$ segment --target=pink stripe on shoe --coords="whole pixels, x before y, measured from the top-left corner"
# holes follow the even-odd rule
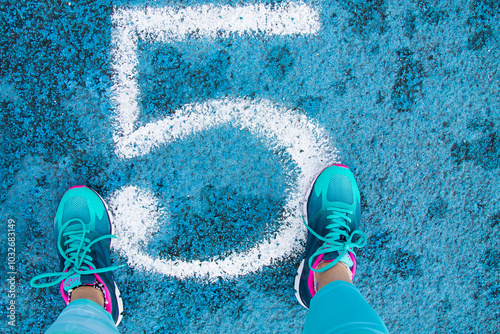
[[[69,302],[68,294],[65,292],[64,287],[65,280],[62,280],[60,284],[60,290],[61,296],[62,296],[66,306],[67,304],[68,306]],[[68,268],[63,272],[66,272],[70,269]]]
[[[312,297],[314,297],[315,293],[316,293],[315,288],[314,271],[310,270],[308,280],[309,291],[310,291]],[[353,265],[352,269],[350,268],[352,274],[351,278],[351,282],[353,280],[355,275],[356,269],[357,266],[355,257],[353,253],[349,251],[349,255],[353,263]],[[324,254],[321,254],[316,260],[312,266],[315,270],[322,261]],[[335,260],[333,260],[328,260],[324,262],[331,262]]]
[[[308,284],[310,292],[312,297],[314,296],[316,292],[315,291],[314,271],[310,270],[308,280]],[[324,254],[320,254],[312,266],[315,270],[317,267],[322,261]]]
[[[334,166],[342,167],[348,169],[349,169],[346,165],[340,164],[334,164],[331,166],[335,165]]]
[[[349,252],[350,257],[353,262],[353,266],[351,270],[352,274],[351,281],[353,280],[356,270],[357,265],[355,257],[353,253]]]

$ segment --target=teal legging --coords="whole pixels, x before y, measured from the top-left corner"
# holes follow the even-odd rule
[[[97,333],[104,334],[119,334],[114,322],[110,313],[106,311],[103,307],[92,301],[85,299],[77,299],[79,300],[72,301],[63,311],[58,318],[47,331],[46,334],[66,334],[70,333],[75,334],[93,334]]]
[[[306,318],[304,333],[319,334],[323,333],[354,334],[363,334],[372,333],[377,334],[388,333],[387,328],[377,314],[366,301],[355,286],[349,283],[341,281],[335,281],[322,288],[311,301],[310,310]],[[55,322],[46,333],[54,334],[59,333],[90,334],[96,333],[107,334],[114,334],[118,333],[110,314],[99,305],[89,300],[81,299],[72,302],[67,306]]]
[[[303,333],[308,334],[320,334],[324,333],[347,334],[378,334],[389,333],[385,325],[378,315],[366,301],[357,288],[352,284],[342,281],[335,281],[321,288],[312,299],[305,323]]]

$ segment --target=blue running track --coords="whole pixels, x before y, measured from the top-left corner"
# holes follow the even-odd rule
[[[118,329],[123,333],[300,333],[307,312],[295,300],[293,282],[304,245],[305,230],[296,211],[305,182],[320,167],[335,161],[348,165],[358,180],[362,202],[362,228],[368,237],[368,245],[359,252],[355,283],[393,333],[500,333],[500,3],[496,0],[299,0],[110,1],[49,1],[21,0],[0,2],[0,126],[2,139],[0,161],[0,333],[43,333],[65,307],[56,287],[33,290],[28,281],[37,274],[58,270],[52,223],[61,196],[71,185],[86,184],[106,198],[116,218],[116,232],[123,240],[113,249],[113,263],[126,265],[114,273],[124,299],[124,317]],[[15,238],[15,252],[9,247],[9,225]],[[8,317],[11,302],[15,306],[13,323]],[[281,233],[288,226],[291,234]]]

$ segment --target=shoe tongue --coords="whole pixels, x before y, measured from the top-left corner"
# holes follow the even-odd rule
[[[74,273],[74,274],[65,279],[64,283],[63,284],[64,289],[66,292],[77,287],[84,285],[94,285],[96,281],[94,274],[86,274],[82,275],[77,273]]]
[[[325,253],[322,259],[323,262],[330,262],[338,258],[340,254],[338,251],[333,251],[335,252]],[[353,262],[349,254],[350,253],[346,253],[341,256],[340,261],[341,262],[345,263],[349,268],[352,268],[353,266]]]
[[[96,282],[95,275],[93,274],[85,274],[80,276],[80,281],[82,285],[94,285]]]
[[[327,261],[329,262],[334,260],[339,256],[339,252],[337,251],[335,251],[324,254],[322,261]]]

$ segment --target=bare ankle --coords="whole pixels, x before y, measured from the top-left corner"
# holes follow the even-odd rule
[[[100,305],[104,305],[104,296],[102,292],[98,289],[97,289],[92,286],[82,286],[75,288],[71,294],[71,301],[74,301],[80,299],[87,299],[93,301],[98,304]]]
[[[350,270],[347,265],[342,262],[338,262],[336,265],[324,272],[320,273],[315,273],[315,279],[317,282],[317,290],[319,291],[321,288],[330,283],[338,280],[347,282],[352,284],[352,279],[351,281],[352,274]],[[316,269],[320,269],[328,265],[328,262],[323,262],[318,265]]]

